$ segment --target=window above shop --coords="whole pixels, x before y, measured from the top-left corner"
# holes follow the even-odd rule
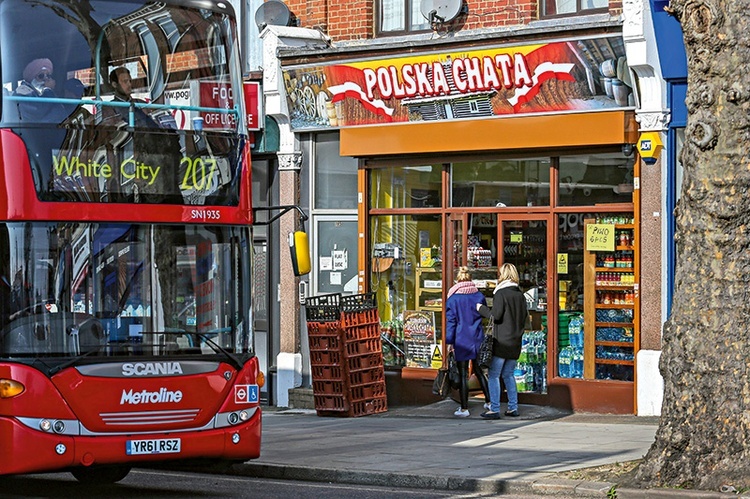
[[[544,0],[542,3],[542,15],[546,17],[594,13],[608,10],[609,0]]]
[[[563,156],[559,158],[559,193],[558,206],[571,206],[592,205],[602,203],[631,203],[634,186],[634,170],[635,158],[632,152],[628,157],[619,152],[614,153],[586,154],[571,156]]]
[[[509,159],[485,161],[457,162],[452,165],[452,207],[478,207],[483,206],[492,207],[515,206],[550,206],[550,158],[528,158],[526,159]]]
[[[420,11],[420,0],[376,0],[377,19],[376,32],[377,36],[390,36],[407,34],[411,33],[428,31],[430,28],[428,21],[424,18]]]
[[[370,178],[371,208],[442,208],[441,184],[442,178],[442,166],[438,165],[420,165],[380,168],[372,170]]]

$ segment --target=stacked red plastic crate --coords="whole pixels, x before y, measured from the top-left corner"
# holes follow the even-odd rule
[[[380,330],[380,326],[375,293],[341,297],[344,352],[348,374],[350,401],[351,401],[349,415],[354,417],[387,411],[387,402]]]
[[[346,416],[355,417],[387,411],[387,405],[378,313],[374,293],[360,295],[347,296],[335,295],[325,295],[309,298],[306,302],[306,307],[314,400],[317,413],[322,416]]]
[[[316,411],[337,412],[345,414],[349,411],[349,401],[347,395],[348,387],[346,371],[344,363],[341,323],[340,293],[307,298],[306,303],[306,311],[314,402]]]

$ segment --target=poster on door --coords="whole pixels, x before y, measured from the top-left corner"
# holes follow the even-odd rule
[[[356,252],[358,237],[357,220],[320,220],[317,224],[317,271],[318,276],[317,287],[317,294],[336,293],[345,293],[356,294],[358,287],[356,262],[356,257],[350,258]]]

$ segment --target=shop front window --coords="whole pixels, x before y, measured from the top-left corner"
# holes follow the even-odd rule
[[[372,170],[370,177],[371,208],[441,208],[442,204],[441,187],[442,168],[440,164],[414,166],[381,168]]]
[[[550,162],[549,158],[530,158],[502,160],[461,162],[454,163],[452,173],[453,183],[451,207],[464,207],[542,206],[548,206],[550,202],[549,178]]]
[[[558,343],[557,376],[564,378],[576,378],[633,381],[634,355],[636,351],[637,325],[638,272],[635,259],[636,234],[633,216],[631,213],[580,213],[560,214],[558,218],[558,246],[557,263],[558,285]]]
[[[612,153],[586,154],[571,156],[563,156],[559,158],[559,194],[558,205],[563,206],[569,206],[592,205],[602,203],[632,203],[634,186],[634,170],[635,158],[633,154],[626,156],[619,152]]]
[[[386,366],[401,366],[423,368],[436,368],[441,366],[442,320],[442,296],[443,276],[441,247],[441,215],[397,215],[377,216],[371,217],[371,277],[370,288],[377,296],[383,342],[384,361]]]

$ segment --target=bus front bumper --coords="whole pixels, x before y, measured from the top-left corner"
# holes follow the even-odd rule
[[[234,426],[211,430],[86,436],[60,435],[30,428],[11,417],[0,417],[0,455],[13,457],[0,460],[0,475],[29,473],[62,470],[80,466],[127,464],[135,466],[151,463],[207,458],[222,460],[243,461],[260,457],[261,433],[261,411],[259,410],[247,421]]]

